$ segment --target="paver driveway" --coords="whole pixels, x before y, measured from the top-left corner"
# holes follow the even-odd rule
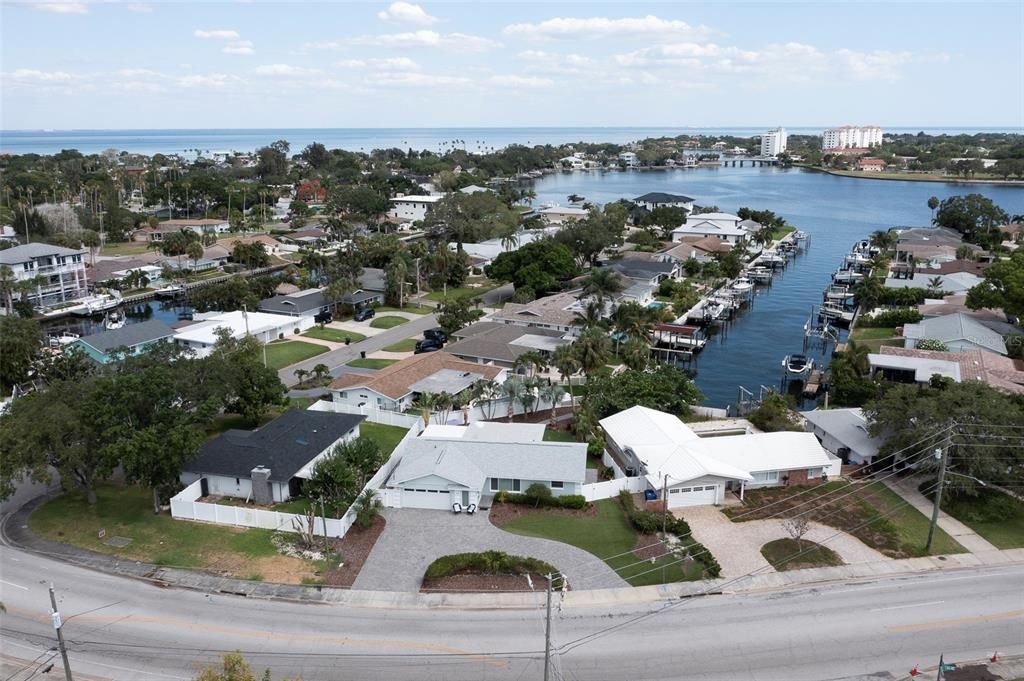
[[[507,533],[491,524],[485,511],[470,516],[438,510],[414,509],[385,509],[383,513],[387,524],[353,585],[354,589],[389,591],[419,591],[425,569],[437,558],[450,554],[498,550],[514,555],[536,558],[548,562],[567,575],[574,589],[592,589],[626,587],[627,583],[594,555],[565,543]]]
[[[685,519],[690,526],[694,538],[708,548],[721,565],[723,578],[730,578],[740,576],[755,570],[775,571],[760,553],[761,546],[771,541],[789,537],[780,520],[775,519],[732,522],[715,506],[696,506],[674,510],[675,514]],[[891,560],[887,557],[849,534],[842,533],[832,538],[840,530],[811,522],[809,531],[803,537],[809,541],[821,543],[828,539],[827,547],[837,553],[845,564],[864,563]]]

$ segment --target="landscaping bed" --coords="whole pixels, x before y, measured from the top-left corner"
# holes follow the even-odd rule
[[[530,591],[530,579],[536,589],[543,588],[547,575],[559,573],[555,567],[538,559],[511,555],[497,551],[488,551],[480,553],[467,553],[444,556],[434,561],[425,572],[420,592],[499,591]]]
[[[809,510],[808,519],[849,533],[870,547],[891,558],[900,559],[924,555],[929,520],[882,483],[854,483],[835,481],[812,487],[778,487],[746,491],[744,505],[722,509],[726,516],[732,519],[742,516],[742,520],[755,520],[786,516],[789,509]],[[959,553],[965,550],[939,527],[934,538],[933,554]],[[815,498],[829,495],[819,503],[814,503]]]
[[[766,543],[761,549],[762,556],[778,571],[784,571],[809,568],[837,566],[844,564],[839,555],[827,547],[804,539],[802,544],[791,538],[783,538]]]
[[[278,370],[327,352],[327,347],[302,341],[287,340],[273,342],[265,346],[267,366],[273,369]]]
[[[340,555],[343,563],[341,567],[333,567],[324,571],[320,579],[321,583],[329,586],[350,588],[354,582],[367,558],[385,527],[386,521],[382,516],[378,515],[370,526],[364,529],[355,524],[346,534],[344,538],[332,541],[332,548],[335,553]]]

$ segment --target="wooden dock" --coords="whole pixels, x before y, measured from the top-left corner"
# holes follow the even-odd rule
[[[818,393],[821,387],[822,381],[822,372],[819,370],[813,370],[810,376],[806,382],[803,389],[802,394],[807,397],[815,397]]]

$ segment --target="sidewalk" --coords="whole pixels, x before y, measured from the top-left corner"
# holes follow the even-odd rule
[[[969,552],[976,553],[998,551],[998,548],[986,540],[966,525],[940,510],[937,525]],[[933,503],[917,490],[919,479],[913,478],[887,480],[883,483],[887,486],[920,512],[926,517],[930,519],[933,511]]]

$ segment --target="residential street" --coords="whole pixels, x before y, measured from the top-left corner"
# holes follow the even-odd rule
[[[271,666],[275,680],[287,676],[315,680],[539,679],[543,644],[543,609],[391,609],[386,593],[364,607],[270,601],[160,587],[90,571],[4,547],[0,590],[8,612],[1,616],[4,655],[29,661],[49,659],[57,663],[52,675],[60,676],[49,613],[48,583],[55,583],[72,665],[76,675],[132,680],[192,679],[196,664],[216,659],[222,651],[240,650],[257,671]],[[724,595],[681,601],[663,613],[631,624],[630,618],[664,608],[665,604],[625,603],[609,607],[567,606],[554,614],[553,639],[560,676],[571,679],[664,679],[817,681],[892,670],[901,679],[914,664],[935,665],[941,652],[950,661],[1024,653],[1024,566],[961,570],[781,592]],[[574,650],[571,641],[615,625],[621,628]]]
[[[310,370],[318,364],[326,364],[332,371],[332,375],[336,376],[343,372],[335,370],[350,361],[359,357],[361,351],[365,351],[367,355],[406,338],[421,335],[424,330],[437,326],[435,314],[422,316],[363,340],[322,354],[280,370],[279,376],[284,385],[291,386],[298,382],[294,373],[298,368]]]

